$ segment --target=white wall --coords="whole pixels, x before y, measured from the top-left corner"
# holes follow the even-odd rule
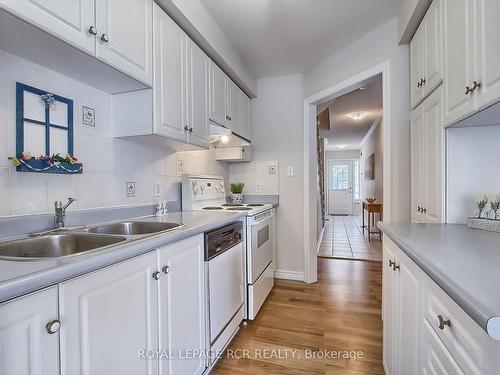
[[[391,188],[392,194],[391,198],[392,204],[391,220],[405,222],[410,220],[410,178],[409,167],[410,163],[409,146],[409,51],[408,46],[399,46],[398,27],[397,17],[387,23],[367,34],[308,71],[304,75],[304,94],[308,97],[377,65],[388,61],[390,65],[389,88],[389,106],[390,117],[389,121],[391,134],[389,158],[392,165]]]
[[[247,195],[279,195],[279,165],[278,161],[268,161],[254,160],[250,162],[240,163],[232,163],[229,167],[229,183],[243,183],[245,184],[243,193]],[[270,173],[270,167],[274,167],[275,174]],[[260,191],[256,189],[258,184]]]
[[[383,125],[383,121],[377,121],[378,124],[375,128],[365,140],[361,148],[361,152],[362,154],[360,166],[361,174],[361,201],[365,200],[367,197],[372,198],[374,197],[378,203],[383,203]],[[371,154],[375,154],[375,167],[374,180],[366,180],[365,174],[368,158]]]
[[[111,138],[111,95],[7,53],[0,50],[0,146],[0,216],[49,212],[53,212],[53,201],[64,200],[70,196],[79,199],[70,209],[152,203],[160,199],[171,201],[180,201],[180,178],[177,174],[176,159],[184,159],[186,172],[224,175],[227,179],[228,171],[227,165],[215,161],[213,150],[176,154],[159,147],[147,146],[132,142]],[[56,175],[16,172],[7,160],[8,155],[15,155],[15,86],[17,81],[61,95],[74,100],[74,126],[75,154],[84,165],[84,175]],[[81,118],[82,104],[96,109],[96,128],[83,126]],[[136,198],[126,198],[126,181],[134,181],[136,185]],[[161,197],[153,197],[153,181],[159,181],[161,186]]]
[[[257,96],[252,105],[252,147],[253,159],[259,161],[276,160],[279,164],[279,171],[280,203],[277,214],[277,270],[301,277],[303,273],[303,246],[304,240],[303,225],[304,221],[303,164],[303,116],[302,112],[303,102],[302,75],[290,75],[257,80]],[[286,169],[290,166],[294,168],[294,177],[288,177]]]
[[[446,129],[447,144],[447,223],[466,223],[466,218],[477,212],[474,202],[475,196],[483,193],[494,194],[500,194],[500,176],[498,164],[499,156],[498,156],[500,133],[500,125],[494,126],[459,128],[450,128]]]

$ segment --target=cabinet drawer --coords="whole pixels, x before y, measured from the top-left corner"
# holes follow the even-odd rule
[[[428,375],[463,375],[464,373],[458,364],[451,355],[431,327],[427,321],[424,322],[423,337],[423,374]]]
[[[488,363],[494,360],[494,343],[480,327],[443,291],[442,291],[434,282],[427,280],[426,294],[424,298],[424,313],[427,321],[466,374],[490,374],[494,365],[493,363]],[[445,321],[449,321],[449,325],[439,325],[439,315]]]

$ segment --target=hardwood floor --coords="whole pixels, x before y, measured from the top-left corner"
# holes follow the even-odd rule
[[[382,263],[320,258],[318,262],[319,283],[313,284],[284,280],[277,280],[274,288],[260,312],[256,320],[243,326],[231,344],[227,353],[218,363],[212,374],[221,375],[266,374],[383,374],[382,359],[382,336],[381,303]],[[344,358],[318,358],[326,352],[337,351],[338,356],[353,355],[358,352],[362,352],[362,358],[353,360]],[[307,354],[316,353],[316,358],[305,359]]]

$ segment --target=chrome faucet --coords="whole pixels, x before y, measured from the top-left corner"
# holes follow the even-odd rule
[[[77,200],[78,199],[72,198],[68,198],[68,202],[63,206],[61,201],[57,201],[54,203],[55,207],[55,222],[56,228],[63,228],[65,225],[64,221],[66,212],[66,210],[71,204]]]

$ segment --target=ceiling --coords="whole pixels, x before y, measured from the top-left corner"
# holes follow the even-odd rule
[[[240,54],[247,68],[258,78],[302,72],[395,16],[398,11],[400,0],[200,0],[207,10]]]
[[[329,111],[330,125],[330,130],[325,130],[325,125],[321,125],[320,135],[328,139],[328,150],[359,150],[362,141],[372,125],[382,115],[383,109],[382,86],[382,75],[380,74],[357,85],[355,89],[326,103],[324,103],[318,106],[318,112]],[[351,119],[347,114],[358,114],[359,112],[367,116],[360,120]]]

